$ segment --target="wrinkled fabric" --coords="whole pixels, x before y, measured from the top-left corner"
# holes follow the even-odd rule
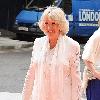
[[[31,66],[34,62],[36,65],[34,69],[35,74],[33,75],[36,75],[31,77],[34,77],[34,84],[32,90],[31,100],[80,100],[81,98],[81,85],[80,68],[80,58],[79,60],[80,53],[80,49],[79,44],[70,38],[66,36],[61,36],[59,37],[56,45],[51,52],[49,41],[47,36],[44,37],[36,39],[34,43],[32,55],[31,64]],[[50,56],[50,58],[47,57]]]
[[[99,66],[100,64],[100,27],[98,30],[94,32],[94,34],[90,37],[85,46],[84,49],[82,56],[82,58],[87,60],[88,61],[92,62],[97,66]]]
[[[94,34],[90,37],[85,46],[84,49],[82,56],[82,59],[85,60],[92,62],[95,66],[95,69],[98,71],[100,71],[100,27],[98,30],[94,32]],[[86,66],[85,67],[83,75],[83,79],[86,79],[84,80],[83,81],[83,85],[85,86],[82,86],[86,88],[84,89],[86,89],[88,82],[88,80],[96,79],[95,78],[91,72],[91,71],[88,70]]]

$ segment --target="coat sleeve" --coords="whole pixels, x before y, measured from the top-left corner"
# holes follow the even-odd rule
[[[34,55],[36,52],[38,45],[37,46],[38,43],[36,39],[34,42],[34,44],[32,54],[31,63],[28,70],[25,78],[25,82],[23,87],[22,96],[22,100],[30,100],[32,94],[32,90],[34,83],[35,75],[35,71],[37,64],[36,66]]]
[[[76,46],[74,45],[71,56],[71,60],[70,58],[71,62],[70,60],[71,72],[71,78],[72,82],[71,80],[72,84],[71,82],[72,88],[72,99],[70,100],[81,100],[81,82],[82,84],[81,80],[80,67],[80,47],[78,43],[77,42]]]

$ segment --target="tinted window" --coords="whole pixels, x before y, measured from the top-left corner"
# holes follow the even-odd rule
[[[58,6],[62,8],[66,14],[71,14],[72,10],[72,0],[55,0],[55,1],[54,5]]]
[[[49,6],[53,4],[54,0],[31,0],[28,4],[28,8],[35,7],[33,6],[37,7],[40,7],[41,8]]]

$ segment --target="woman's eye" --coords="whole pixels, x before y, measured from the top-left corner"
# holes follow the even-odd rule
[[[48,23],[49,22],[45,22],[46,26]]]
[[[55,22],[52,22],[52,25],[55,25]]]

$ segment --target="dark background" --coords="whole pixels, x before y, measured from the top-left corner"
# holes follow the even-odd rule
[[[0,0],[0,28],[7,29],[7,30],[11,28],[11,27],[14,23],[16,15],[18,14],[20,10],[24,7],[26,2],[24,1],[26,0]]]
[[[1,28],[9,30],[10,28],[11,30],[11,28],[13,25],[14,24],[16,15],[24,8],[26,7],[24,6],[30,2],[28,1],[32,1],[30,0],[0,0],[0,29],[3,29]],[[39,3],[41,4],[45,4],[40,6],[42,6],[46,5],[52,2],[54,0],[39,0]],[[35,5],[35,2],[34,3]]]
[[[29,3],[29,1],[32,1],[30,0],[0,0],[0,29],[3,29],[10,30],[14,24],[16,16],[24,7],[25,9],[25,5]],[[67,12],[69,15],[71,12],[71,0],[63,0],[63,2],[61,6],[62,6],[66,13]],[[48,6],[55,0],[37,0],[38,1],[40,6],[42,7],[43,6]],[[36,0],[34,2],[33,1],[34,5],[39,5],[35,3]],[[67,6],[67,10],[66,8],[65,5],[66,7],[66,3],[68,7]]]

